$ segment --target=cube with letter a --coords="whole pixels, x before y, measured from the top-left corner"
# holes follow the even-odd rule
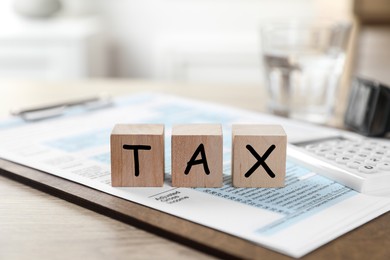
[[[179,187],[222,187],[222,155],[223,151],[222,128],[220,124],[188,124],[186,125],[177,125],[172,127],[171,154],[172,182],[172,186]]]
[[[112,186],[117,187],[139,187],[162,186],[164,182],[164,125],[146,124],[117,124],[113,129],[111,135],[111,178]]]
[[[286,164],[286,157],[287,137],[283,128],[278,125],[232,125],[232,182],[234,187],[283,187],[285,182]]]

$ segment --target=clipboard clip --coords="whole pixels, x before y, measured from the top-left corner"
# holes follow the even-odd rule
[[[93,110],[107,107],[112,105],[113,103],[111,96],[104,94],[98,96],[77,100],[44,106],[25,109],[19,109],[11,110],[10,113],[11,115],[20,117],[26,121],[37,121],[59,116],[64,115],[65,111],[69,108],[79,106],[86,110]]]

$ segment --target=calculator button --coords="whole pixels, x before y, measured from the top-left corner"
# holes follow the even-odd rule
[[[365,152],[370,153],[374,151],[375,151],[375,147],[371,146],[365,146],[361,148],[360,151],[364,153]]]
[[[384,149],[384,148],[380,146],[381,147],[376,147],[375,151],[378,152],[382,152],[380,153],[386,154],[387,150],[388,149]]]
[[[352,160],[346,163],[347,167],[354,169],[358,169],[359,167],[363,165],[363,162],[354,160]]]
[[[371,153],[371,151],[365,150],[360,149],[357,154],[361,154],[370,155]]]
[[[339,146],[335,146],[333,149],[334,151],[343,152],[345,150],[345,146],[337,145]]]
[[[377,150],[375,151],[371,154],[378,156],[383,156],[387,153],[385,151],[381,150]]]
[[[357,154],[357,150],[355,149],[347,149],[349,150],[345,150],[344,153],[345,154],[353,154],[353,155]]]
[[[360,149],[362,145],[359,143],[352,143],[348,146],[350,150],[351,149],[356,149],[354,150]]]
[[[365,162],[367,165],[374,166],[381,161],[379,159],[374,157],[371,157],[367,159],[366,158]]]
[[[369,174],[377,172],[377,168],[373,166],[368,165],[364,165],[359,167],[359,171],[365,173]]]
[[[386,150],[384,151],[389,151],[390,149],[390,145],[382,144],[380,144],[376,147],[379,149]]]
[[[355,155],[354,158],[358,160],[364,160],[368,158],[370,156],[368,155],[363,153],[359,153]]]
[[[341,164],[345,164],[350,161],[351,161],[352,158],[350,157],[344,156],[342,156],[335,159],[336,162]]]
[[[314,153],[321,156],[324,156],[330,152],[331,152],[331,149],[329,148],[321,148],[316,150],[315,149]]]
[[[373,154],[372,154],[368,157],[370,158],[374,158],[380,161],[383,160],[384,157],[382,156],[377,155]]]
[[[390,171],[390,162],[381,162],[377,164],[377,167],[382,170],[386,171]]]
[[[325,155],[326,158],[332,160],[334,160],[339,157],[343,155],[342,154],[341,152],[335,152],[333,151]]]
[[[354,158],[354,157],[356,154],[346,152],[341,154],[343,155],[341,156],[351,157],[349,158]]]

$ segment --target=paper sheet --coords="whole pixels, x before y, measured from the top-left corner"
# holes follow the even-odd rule
[[[309,125],[275,117],[159,94],[143,94],[117,99],[113,107],[86,113],[77,109],[70,110],[66,116],[44,121],[27,124],[16,118],[0,122],[0,157],[35,168],[159,210],[251,241],[293,257],[300,257],[352,229],[390,210],[390,198],[373,197],[361,194],[291,162],[287,162],[286,184],[285,188],[232,188],[230,174],[231,124],[240,122],[268,124],[273,123],[282,124],[288,135],[288,141],[306,139],[308,132],[323,136],[336,135],[337,131]],[[110,161],[109,138],[111,130],[116,123],[162,123],[166,126],[165,141],[166,181],[162,188],[115,188],[110,186]],[[170,143],[171,125],[181,123],[219,123],[223,124],[224,144],[224,186],[220,188],[175,188],[170,185]]]

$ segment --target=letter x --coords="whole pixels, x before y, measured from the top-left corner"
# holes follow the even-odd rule
[[[274,179],[275,175],[265,162],[265,161],[271,153],[276,147],[275,145],[271,145],[268,149],[263,155],[262,157],[255,151],[251,145],[247,145],[246,147],[250,152],[258,161],[248,170],[244,176],[247,178],[250,177],[253,172],[261,165],[265,170],[270,177]]]

